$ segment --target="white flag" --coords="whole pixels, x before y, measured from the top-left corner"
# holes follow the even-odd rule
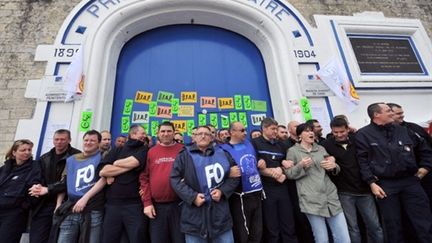
[[[320,79],[326,84],[345,105],[348,111],[350,112],[354,111],[358,107],[360,99],[354,87],[349,80],[345,70],[337,59],[333,58],[330,62],[319,70],[317,74]]]
[[[66,91],[66,95],[65,102],[69,102],[75,100],[82,93],[83,89],[84,76],[83,73],[83,48],[84,47],[80,46],[78,51],[76,52],[72,61],[68,67],[66,74],[64,78],[64,90]]]

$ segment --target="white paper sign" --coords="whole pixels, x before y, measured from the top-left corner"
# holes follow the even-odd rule
[[[132,118],[131,123],[149,123],[149,115],[148,111],[134,111],[132,114]]]
[[[264,113],[260,114],[252,114],[251,117],[252,125],[256,126],[260,126],[261,125],[261,121],[265,118],[266,118],[266,114]]]

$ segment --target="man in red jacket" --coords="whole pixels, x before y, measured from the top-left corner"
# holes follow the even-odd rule
[[[151,242],[162,242],[167,243],[171,242],[175,243],[180,242],[184,242],[184,237],[180,230],[180,225],[179,220],[180,216],[179,199],[173,190],[170,183],[170,175],[173,164],[177,155],[183,147],[183,145],[174,141],[174,125],[170,122],[164,122],[159,125],[158,134],[159,143],[149,150],[147,158],[147,166],[140,176],[140,192],[144,208],[144,214],[150,218],[150,232]]]

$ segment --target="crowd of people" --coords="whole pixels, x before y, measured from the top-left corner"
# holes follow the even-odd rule
[[[0,240],[7,242],[20,242],[21,234],[28,230],[30,243],[55,242],[67,243],[82,242],[128,242],[181,243],[210,242],[214,243],[281,242],[389,243],[410,242],[432,243],[432,176],[428,174],[432,167],[432,138],[421,126],[405,121],[402,106],[392,103],[372,103],[367,110],[371,123],[358,130],[350,126],[347,117],[343,115],[335,116],[330,123],[331,133],[324,138],[319,120],[311,120],[304,122],[290,121],[286,127],[270,117],[262,119],[260,130],[253,130],[247,137],[247,130],[241,122],[232,122],[228,129],[217,129],[210,125],[193,128],[191,143],[184,144],[183,136],[170,121],[161,122],[154,142],[140,125],[132,125],[127,136],[117,136],[113,147],[110,131],[89,130],[84,134],[81,151],[71,146],[71,133],[65,129],[56,130],[53,139],[54,148],[33,161],[32,152],[33,143],[26,139],[16,140],[6,154],[6,160],[0,170]]]

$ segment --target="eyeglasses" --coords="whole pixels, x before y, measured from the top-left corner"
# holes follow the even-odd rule
[[[212,135],[213,134],[208,133],[200,132],[202,133],[197,133],[194,135],[199,136],[208,136],[208,137]]]

